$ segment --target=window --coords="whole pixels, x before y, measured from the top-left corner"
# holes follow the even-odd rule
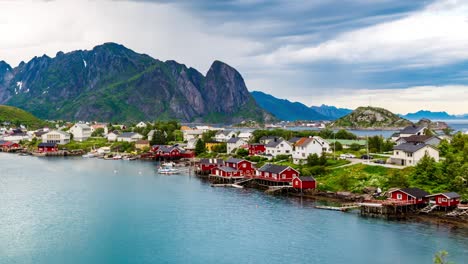
[[[244,168],[248,167],[247,166],[247,164],[245,163],[241,166]]]
[[[398,200],[402,200],[402,194],[397,194],[397,198]]]
[[[282,176],[282,179],[286,179],[286,175],[284,173]]]
[[[396,151],[396,155],[399,155],[399,153],[400,152]]]

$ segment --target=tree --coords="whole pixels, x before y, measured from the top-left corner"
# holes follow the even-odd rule
[[[195,151],[196,155],[199,155],[206,152],[205,142],[201,139],[200,139],[198,140],[197,141],[195,147]]]
[[[218,153],[226,153],[227,151],[227,143],[222,143],[215,145],[212,147],[212,151]]]
[[[340,139],[348,139],[352,140],[357,139],[357,136],[354,134],[346,130],[342,129],[335,133],[335,138]]]
[[[163,132],[159,130],[156,130],[154,133],[150,143],[152,145],[162,145],[166,144],[167,141],[165,136]]]
[[[448,252],[444,250],[443,251],[437,252],[433,258],[434,264],[448,264],[452,263],[447,260],[448,254]]]
[[[413,181],[421,185],[430,185],[436,183],[439,175],[439,169],[434,159],[426,154],[420,159],[420,160],[416,166],[412,174],[411,175],[411,179],[412,177]]]
[[[104,128],[98,128],[90,135],[93,137],[102,137],[104,134]]]
[[[249,155],[249,151],[247,149],[243,148],[239,148],[236,153],[237,155],[241,157],[245,157]]]
[[[309,155],[307,158],[307,165],[310,166],[314,166],[319,165],[319,159],[318,155],[314,153],[314,154]]]
[[[325,152],[322,152],[320,157],[319,160],[319,165],[324,166],[326,165],[327,161],[327,157]]]
[[[446,128],[445,128],[442,130],[445,135],[450,136],[454,130],[452,128],[448,127]]]
[[[335,152],[338,151],[342,151],[343,149],[343,147],[341,143],[337,141],[335,142],[334,142],[332,146],[333,146]]]
[[[409,183],[407,177],[398,170],[399,171],[396,171],[388,177],[387,182],[388,187],[393,188],[391,187],[395,187],[404,188],[409,187]]]
[[[350,149],[354,151],[358,151],[361,150],[362,146],[356,143],[352,143],[350,146]]]

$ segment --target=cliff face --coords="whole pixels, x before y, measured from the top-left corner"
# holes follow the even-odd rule
[[[186,121],[198,121],[235,122],[251,119],[258,121],[264,121],[273,118],[256,105],[249,93],[241,76],[235,69],[219,61],[214,62],[206,77],[196,70],[174,61],[163,62],[133,51],[115,43],[107,43],[88,51],[76,51],[65,54],[60,51],[54,59],[46,56],[36,57],[27,63],[21,63],[18,67],[11,69],[9,79],[3,82],[3,88],[0,87],[0,102],[23,108],[42,118],[53,119],[82,120],[124,121],[152,120],[177,118]],[[0,63],[0,76],[2,72]]]
[[[412,124],[411,122],[398,116],[387,110],[382,108],[374,107],[360,107],[355,110],[349,114],[337,120],[330,125],[331,127],[340,128],[352,128],[375,129],[391,129],[402,128]]]

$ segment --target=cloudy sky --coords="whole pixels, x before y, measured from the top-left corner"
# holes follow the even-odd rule
[[[77,49],[89,49],[105,42],[118,42],[140,53],[145,53],[162,60],[173,59],[206,73],[213,60],[221,60],[238,69],[245,78],[249,90],[259,90],[308,105],[326,104],[352,108],[362,105],[380,106],[399,113],[413,112],[422,109],[445,111],[453,114],[468,113],[468,0],[462,0],[273,0],[114,0],[64,0],[46,1],[0,0],[0,58],[13,66],[45,53],[52,57],[59,51],[71,51]]]

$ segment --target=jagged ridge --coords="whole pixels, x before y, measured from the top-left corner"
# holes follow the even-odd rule
[[[236,122],[248,119],[259,121],[271,120],[272,116],[260,108],[249,94],[242,77],[235,69],[220,61],[215,61],[205,77],[195,69],[187,67],[174,61],[163,62],[146,55],[137,53],[121,45],[113,43],[106,43],[88,51],[81,50],[68,53],[59,52],[54,59],[47,56],[36,57],[27,63],[22,62],[18,67],[2,73],[0,63],[0,103],[17,106],[29,111],[41,118],[52,119],[120,121],[155,120],[176,118],[185,121]]]

